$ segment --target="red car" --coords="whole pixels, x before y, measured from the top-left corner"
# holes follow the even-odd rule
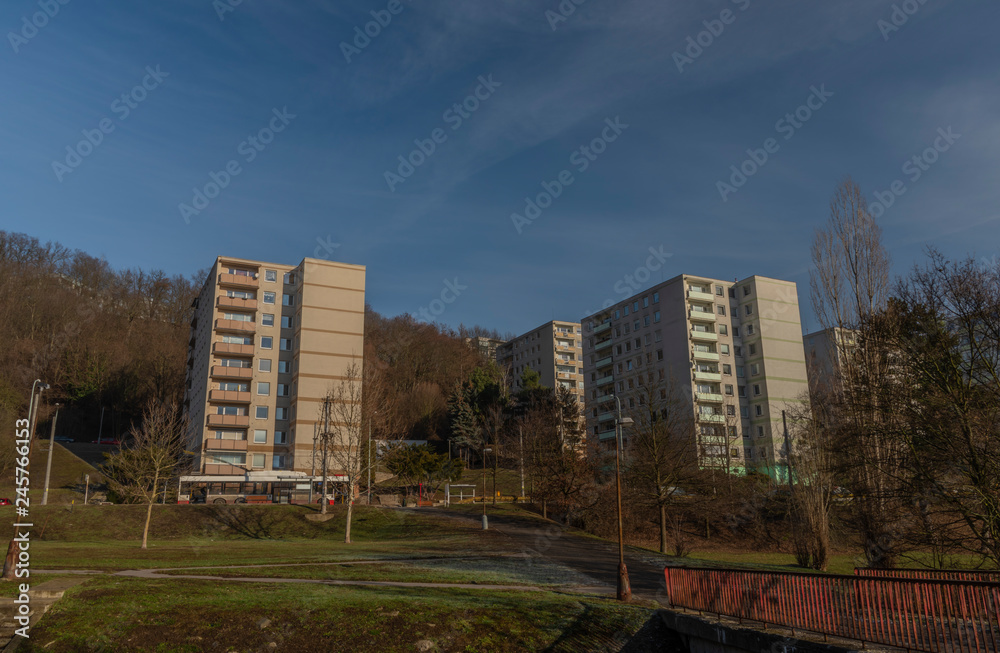
[[[12,505],[12,502],[7,498],[0,498],[0,506]]]
[[[97,444],[112,445],[120,445],[120,441],[116,439],[104,439],[100,440],[93,441]]]

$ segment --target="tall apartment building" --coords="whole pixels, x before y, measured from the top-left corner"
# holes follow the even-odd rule
[[[700,465],[740,473],[753,469],[777,479],[785,478],[787,468],[783,451],[782,410],[809,401],[796,284],[755,275],[736,283],[682,274],[583,319],[587,430],[591,442],[605,448],[614,448],[616,396],[621,400],[623,418],[644,401],[650,384],[673,385],[690,405],[696,427],[691,446],[695,447]]]
[[[583,411],[584,384],[582,370],[581,328],[579,322],[551,321],[499,346],[496,353],[498,363],[509,371],[509,384],[511,392],[515,392],[520,388],[521,376],[528,367],[540,374],[540,384],[552,388],[565,388],[577,397]]]
[[[845,353],[851,351],[855,345],[855,331],[835,327],[814,332],[803,336],[803,344],[810,388],[814,392],[839,391],[841,387],[840,367]]]
[[[295,266],[225,257],[218,257],[196,301],[191,327],[185,403],[189,423],[188,450],[195,453],[194,468],[199,475],[241,477],[248,481],[309,476],[313,469],[314,434],[326,392],[342,379],[350,364],[363,365],[365,267],[306,258]]]

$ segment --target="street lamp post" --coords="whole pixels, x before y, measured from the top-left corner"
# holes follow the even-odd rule
[[[41,392],[50,389],[50,385],[41,381],[40,379],[36,379],[33,383],[29,403],[29,419],[30,423],[29,446],[29,453],[33,446],[38,404],[40,402]],[[36,387],[38,388],[36,396]]]
[[[632,418],[621,418],[621,406],[619,398],[616,394],[615,398],[617,409],[615,424],[616,481],[617,503],[618,536],[619,542],[619,557],[617,591],[617,600],[628,602],[631,597],[631,588],[627,569],[624,559],[623,527],[622,518],[621,489],[620,459],[622,444],[621,440],[622,434],[622,426],[634,423]]]
[[[47,501],[50,477],[54,444],[54,438],[59,409],[59,404],[55,404],[56,410],[53,419],[50,434],[49,448],[48,453],[46,471],[43,489],[42,506],[47,505]]]

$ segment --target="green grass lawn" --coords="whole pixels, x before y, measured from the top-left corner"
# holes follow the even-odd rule
[[[69,504],[74,501],[78,504],[82,504],[84,497],[84,477],[89,473],[92,492],[94,484],[103,483],[103,479],[98,470],[73,454],[60,444],[55,443],[52,453],[52,461],[48,500],[49,504]],[[40,506],[43,494],[49,444],[47,439],[43,441],[36,441],[32,449],[29,471],[30,483],[29,499],[32,507]],[[12,471],[0,481],[0,496],[14,500],[15,496],[15,477]]]
[[[70,590],[33,630],[21,650],[60,653],[97,650],[170,652],[216,650],[260,650],[275,641],[277,649],[307,653],[313,651],[414,651],[417,640],[431,640],[440,651],[509,651],[544,650],[559,641],[555,650],[580,651],[591,640],[625,639],[651,616],[650,608],[622,605],[610,600],[537,592],[511,594],[482,590],[334,587],[319,585],[267,585],[181,580],[145,580],[99,577]]]

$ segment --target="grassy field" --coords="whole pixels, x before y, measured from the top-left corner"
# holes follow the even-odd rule
[[[90,474],[91,486],[103,482],[103,478],[96,469],[70,452],[59,443],[55,443],[52,453],[52,460],[48,502],[52,504],[69,504],[74,501],[78,504],[82,504],[84,497],[84,476]],[[32,449],[29,468],[30,486],[29,496],[32,506],[40,505],[43,492],[48,453],[48,441],[36,441]],[[0,480],[0,497],[12,499],[16,497],[14,472],[12,471]]]
[[[101,577],[70,590],[33,630],[22,651],[68,652],[105,650],[170,652],[216,650],[261,650],[273,642],[273,649],[307,653],[314,651],[414,651],[418,641],[429,640],[441,651],[578,651],[595,641],[621,640],[640,628],[652,613],[648,607],[620,605],[613,601],[545,593],[510,594],[482,590],[332,587],[317,585],[260,585],[252,583],[223,584],[206,581],[174,580],[141,581],[134,579]]]

